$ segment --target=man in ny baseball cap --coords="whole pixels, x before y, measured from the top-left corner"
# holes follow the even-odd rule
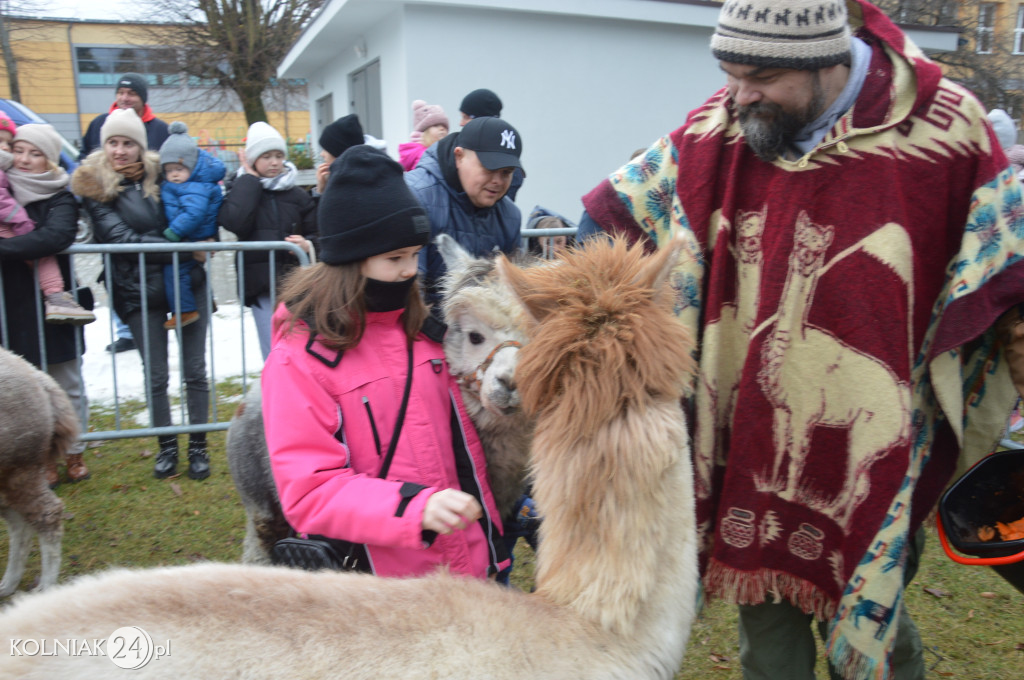
[[[474,118],[459,131],[446,136],[427,149],[414,169],[405,174],[406,183],[426,210],[431,224],[431,242],[421,253],[420,266],[426,301],[433,306],[432,312],[439,316],[440,282],[446,272],[446,266],[434,242],[440,233],[448,234],[473,255],[484,256],[498,250],[511,256],[520,247],[521,213],[508,195],[514,174],[522,171],[523,140],[515,127],[498,117]]]
[[[522,151],[521,139],[515,128],[502,119],[493,117],[472,119],[459,133],[457,147],[474,151],[481,164],[489,170],[497,170],[503,168],[516,168],[523,169],[520,159]]]

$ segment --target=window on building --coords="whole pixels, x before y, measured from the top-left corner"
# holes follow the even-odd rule
[[[1016,54],[1024,54],[1024,4],[1018,5],[1016,18],[1013,53]]]
[[[981,3],[979,7],[978,22],[976,44],[976,53],[983,54],[988,54],[993,52],[995,17],[996,5],[992,3]]]
[[[130,71],[144,76],[150,86],[175,86],[181,83],[182,75],[179,70],[175,52],[172,48],[102,47],[76,47],[77,81],[80,86],[113,86],[120,75]]]

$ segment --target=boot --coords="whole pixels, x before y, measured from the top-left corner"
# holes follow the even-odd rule
[[[177,471],[178,455],[178,446],[177,437],[174,436],[158,437],[159,447],[159,453],[154,468],[154,477],[161,479],[175,475]]]
[[[45,466],[45,478],[49,488],[54,490],[59,484],[59,475],[57,465],[56,463],[47,463]]]
[[[74,454],[68,453],[66,457],[67,474],[70,482],[77,482],[87,479],[92,475],[84,463],[82,453]]]
[[[198,433],[190,436],[188,453],[189,465],[188,474],[189,478],[196,480],[206,479],[210,474],[209,456],[207,450],[205,433]]]

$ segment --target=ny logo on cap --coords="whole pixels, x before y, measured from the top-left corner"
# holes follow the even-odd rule
[[[502,132],[500,146],[515,150],[516,147],[515,142],[515,132],[512,130],[507,130],[507,129]]]

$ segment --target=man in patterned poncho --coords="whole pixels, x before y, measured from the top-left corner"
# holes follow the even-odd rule
[[[1020,318],[1013,306],[1024,298],[1024,211],[1019,187],[975,97],[950,81],[877,8],[860,0],[726,0],[711,45],[728,82],[686,121],[585,196],[581,235],[601,229],[656,247],[681,231],[691,239],[691,251],[678,268],[679,317],[699,339],[700,373],[694,386],[692,427],[703,576],[708,593],[740,605],[741,657],[745,678],[812,679],[816,647],[809,622],[817,618],[834,675],[850,678],[921,678],[924,673],[918,634],[903,605],[904,586],[916,567],[921,523],[957,469],[993,449],[1016,397],[1005,352],[1018,349],[994,330]]]

